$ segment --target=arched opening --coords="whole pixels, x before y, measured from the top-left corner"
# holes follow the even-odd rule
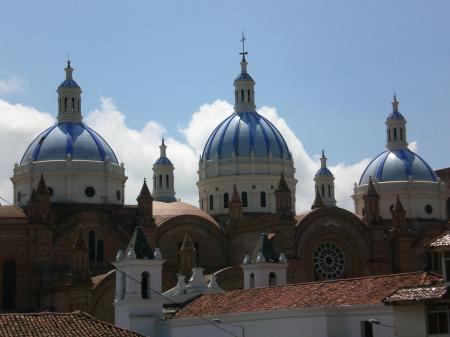
[[[250,102],[251,95],[250,90],[249,88],[248,91],[248,95],[247,99],[248,97],[248,102]]]
[[[90,263],[94,263],[95,261],[95,252],[96,236],[95,231],[89,231],[88,236],[88,243],[89,261]]]
[[[78,100],[78,112],[80,112],[81,108],[81,100]]]
[[[241,93],[241,102],[244,102],[244,91],[242,88]]]
[[[397,140],[397,129],[395,128],[393,129],[394,133],[394,140]]]
[[[75,99],[73,96],[71,100],[72,104],[71,111],[74,112],[75,112]]]
[[[159,175],[159,188],[162,188],[162,183],[163,185],[162,181],[163,177],[162,179],[162,175]]]
[[[214,202],[213,195],[210,195],[209,198],[209,209],[212,210],[214,209]]]
[[[228,193],[224,193],[223,197],[224,207],[225,208],[229,208],[229,195]]]
[[[388,141],[391,141],[391,133],[389,128],[387,131],[387,135]]]
[[[64,100],[64,112],[67,112],[67,97],[65,97]]]
[[[331,185],[328,185],[328,197],[331,198]]]
[[[255,277],[253,273],[251,273],[249,279],[249,288],[255,288]]]
[[[248,202],[247,191],[246,193],[245,191],[241,193],[242,206],[244,207],[248,207]]]
[[[269,275],[269,286],[276,286],[277,284],[277,277],[275,273],[273,272],[272,271]]]
[[[97,243],[97,262],[104,262],[104,241],[102,240],[98,240]]]
[[[322,197],[325,197],[325,187],[322,183],[321,188]]]
[[[3,309],[13,309],[15,306],[16,282],[16,266],[15,262],[11,260],[6,260],[3,265],[3,284],[2,305]]]
[[[262,191],[260,194],[260,205],[261,207],[265,207],[267,206],[266,193],[267,192]]]
[[[166,188],[169,188],[169,175],[166,175]]]
[[[143,299],[147,299],[150,298],[149,285],[150,287],[149,281],[149,277],[150,279],[149,273],[145,271],[141,275],[141,295]]]
[[[400,140],[403,140],[403,128],[400,128]]]
[[[125,296],[126,292],[126,274],[122,272],[121,273],[121,290],[120,288],[121,293],[120,296],[121,294],[121,298],[122,300]]]

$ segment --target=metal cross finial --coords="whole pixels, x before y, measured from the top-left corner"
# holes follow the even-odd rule
[[[68,49],[67,56],[67,62],[68,68],[72,67],[70,65],[70,52]]]
[[[243,57],[244,61],[245,59],[245,55],[249,54],[245,51],[245,44],[246,38],[243,31],[242,32],[242,37],[240,41],[242,42],[242,52],[240,53]]]

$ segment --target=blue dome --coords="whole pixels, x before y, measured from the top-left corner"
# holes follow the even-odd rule
[[[25,164],[30,155],[34,161],[64,160],[70,152],[73,160],[81,160],[104,161],[106,157],[110,158],[111,162],[118,164],[117,159],[113,151],[103,138],[93,130],[82,123],[57,123],[44,131],[32,142],[26,151],[20,163]]]
[[[73,88],[80,88],[76,81],[75,81],[72,79],[65,79],[60,85],[60,87]]]
[[[231,157],[233,153],[237,156],[246,157],[250,157],[252,149],[255,157],[263,157],[268,156],[270,152],[274,158],[291,159],[290,153],[284,138],[271,122],[256,112],[245,112],[237,113],[235,112],[223,121],[219,125],[210,136],[203,151],[202,160],[209,160],[218,157],[219,159],[224,158]]]
[[[398,149],[400,150],[386,150],[372,160],[363,173],[360,180],[359,185],[364,185],[369,183],[369,177],[376,177],[380,182],[395,181],[407,181],[410,175],[414,180],[423,181],[428,181],[437,182],[437,176],[430,167],[421,157],[409,150]]]
[[[315,176],[317,177],[318,176],[331,176],[333,175],[329,169],[325,167],[326,168],[320,168],[318,172],[317,172]]]
[[[154,164],[156,165],[160,164],[158,165],[173,165],[171,161],[166,157],[161,157],[157,159]]]

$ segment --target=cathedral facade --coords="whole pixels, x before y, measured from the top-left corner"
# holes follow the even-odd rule
[[[270,121],[256,112],[254,81],[247,70],[246,53],[242,53],[241,72],[234,81],[235,111],[216,127],[207,141],[199,161],[198,182],[199,206],[177,201],[173,165],[169,158],[170,151],[162,140],[159,157],[155,160],[151,182],[144,181],[136,205],[125,205],[124,198],[127,177],[124,163],[120,163],[113,150],[101,136],[83,122],[81,104],[81,88],[73,78],[70,61],[65,69],[67,78],[58,86],[58,110],[57,121],[33,140],[13,172],[14,205],[0,205],[0,307],[3,312],[48,310],[61,311],[84,310],[103,320],[112,321],[115,278],[111,263],[116,260],[116,253],[127,246],[136,228],[140,227],[150,245],[158,248],[165,260],[162,279],[163,291],[177,284],[177,275],[182,274],[189,277],[193,267],[203,267],[206,274],[213,274],[219,286],[225,290],[244,288],[242,264],[245,256],[253,252],[255,243],[263,232],[276,251],[287,258],[287,283],[424,270],[442,270],[437,258],[424,250],[427,242],[448,228],[450,173],[446,170],[435,171],[420,157],[408,148],[406,119],[400,112],[397,97],[392,101],[392,111],[386,119],[386,149],[371,161],[354,188],[355,212],[337,207],[334,191],[334,176],[327,166],[324,152],[314,182],[316,194],[309,211],[300,213],[295,212],[295,194],[297,182],[292,154],[283,136]]]

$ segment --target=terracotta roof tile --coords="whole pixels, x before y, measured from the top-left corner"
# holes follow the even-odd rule
[[[450,247],[450,232],[448,231],[446,232],[428,244],[428,247],[432,248],[443,247]]]
[[[193,301],[177,313],[176,318],[182,318],[194,316],[211,316],[225,314],[272,310],[282,310],[302,308],[325,307],[347,305],[359,305],[380,304],[389,295],[401,287],[425,285],[440,280],[440,275],[424,272],[415,272],[411,273],[396,274],[326,281],[292,284],[284,286],[231,291],[219,294],[206,294]]]
[[[27,218],[26,214],[21,209],[14,206],[8,205],[4,205],[0,206],[0,218]]]
[[[384,299],[383,302],[388,304],[399,303],[412,303],[429,300],[436,300],[444,298],[448,298],[448,288],[442,284],[438,286],[430,286],[408,287],[399,289]]]
[[[83,312],[74,312],[70,313],[26,313],[0,314],[0,335],[6,337],[43,337],[66,336],[89,337],[143,337],[140,334],[119,328],[107,323],[98,320]]]
[[[183,202],[172,202],[168,203],[164,202],[153,201],[153,213],[155,221],[158,226],[170,219],[179,216],[188,215],[197,216],[202,218],[210,222],[217,227],[220,228],[219,224],[208,214],[204,211],[199,208],[187,203]]]

